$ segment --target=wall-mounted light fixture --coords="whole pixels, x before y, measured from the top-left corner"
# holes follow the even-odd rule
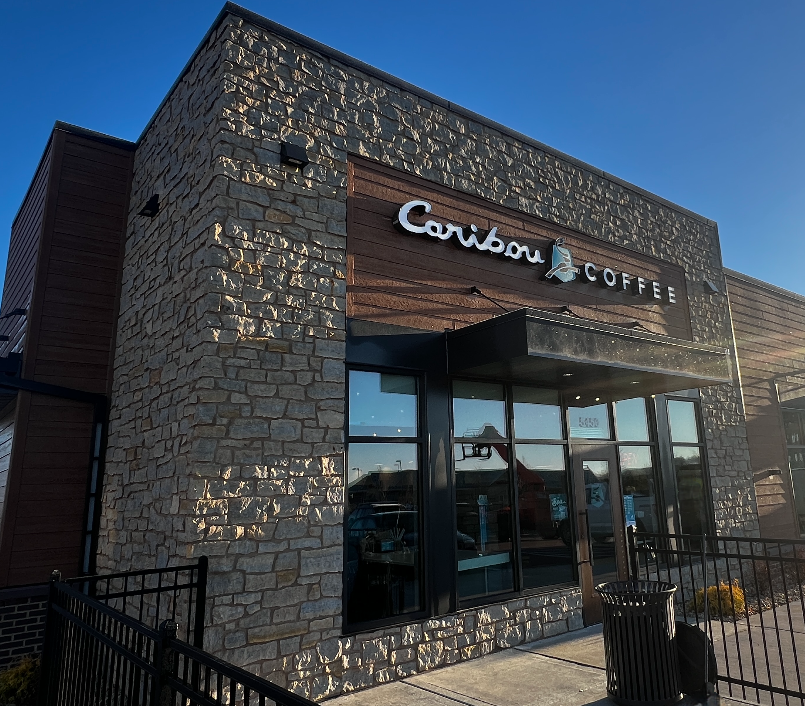
[[[159,194],[154,194],[149,199],[138,215],[154,218],[158,213],[160,209]]]
[[[470,288],[470,295],[475,296],[479,296],[490,302],[498,307],[508,314],[509,310],[504,307],[499,303],[488,296],[482,292],[482,290],[475,286]]]
[[[0,319],[4,319],[16,316],[23,316],[27,315],[27,308],[16,308],[6,314],[1,316],[0,315]]]
[[[300,169],[307,165],[309,161],[306,150],[301,146],[285,142],[281,142],[280,162],[284,164],[300,168]]]
[[[704,290],[707,295],[711,295],[720,294],[720,291],[713,282],[706,278],[703,282]]]

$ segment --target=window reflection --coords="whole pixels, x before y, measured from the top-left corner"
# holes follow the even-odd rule
[[[504,443],[467,443],[454,445],[456,498],[458,594],[462,598],[481,596],[513,589],[512,554],[512,524],[508,459],[508,446]]]
[[[650,446],[623,446],[619,449],[621,472],[621,480],[623,491],[624,513],[627,526],[634,526],[639,532],[657,532],[659,528],[657,509],[656,485]]]
[[[788,453],[794,491],[795,505],[799,526],[800,533],[805,535],[805,450],[801,449],[789,449]]]
[[[607,460],[599,459],[585,459],[582,464],[584,476],[587,520],[591,542],[590,550],[593,556],[593,576],[599,581],[615,580],[617,576],[617,564],[614,525],[612,514],[612,502],[609,464]]]
[[[514,414],[515,437],[521,439],[562,439],[561,409],[559,405],[558,392],[544,389],[514,386],[512,390]]]
[[[801,420],[800,413],[793,410],[783,410],[784,427],[787,443],[790,445],[802,445],[803,443]]]
[[[574,438],[597,439],[611,439],[608,408],[607,404],[599,404],[586,407],[568,407],[570,430],[570,436]]]
[[[453,386],[453,420],[454,434],[456,438],[471,437],[502,438],[506,436],[504,389],[502,385],[496,384],[462,381],[454,381]]]
[[[698,435],[695,412],[695,405],[693,401],[675,400],[667,400],[667,407],[670,426],[671,438],[672,442],[679,443],[698,443],[699,439]]]
[[[615,416],[616,436],[619,441],[649,441],[648,423],[645,399],[640,398],[619,401],[615,403]]]
[[[417,394],[415,377],[360,371],[349,371],[349,434],[355,436],[404,437],[417,437]]]
[[[566,468],[564,447],[559,445],[517,444],[516,449],[516,472],[519,503],[520,549],[523,572],[523,587],[530,588],[570,582],[574,580],[573,544],[568,505],[568,480]]]
[[[348,481],[346,531],[346,577],[347,609],[350,622],[363,622],[420,610],[420,573],[421,537],[419,511],[420,503],[419,470],[417,445],[401,443],[350,443],[348,451]]]
[[[681,533],[701,535],[707,531],[706,491],[700,449],[696,447],[677,446],[673,448],[674,464],[675,468]]]

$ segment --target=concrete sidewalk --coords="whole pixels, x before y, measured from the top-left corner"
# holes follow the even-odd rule
[[[411,677],[407,679],[336,698],[326,703],[336,706],[455,706],[460,703],[469,706],[615,706],[606,694],[605,662],[601,629],[600,625],[557,637],[540,641]],[[724,706],[747,703],[722,697],[709,701]],[[682,704],[695,704],[699,701],[686,699]]]

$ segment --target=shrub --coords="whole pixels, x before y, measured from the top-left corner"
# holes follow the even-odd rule
[[[740,587],[736,578],[731,584],[721,581],[718,586],[714,585],[707,588],[707,598],[709,606],[709,614],[714,617],[740,618],[745,616],[746,604],[744,591]],[[702,614],[704,607],[704,587],[696,591],[695,598],[690,608]]]
[[[16,706],[35,706],[39,669],[39,656],[27,656],[16,665],[0,673],[0,706],[4,706],[12,704]]]

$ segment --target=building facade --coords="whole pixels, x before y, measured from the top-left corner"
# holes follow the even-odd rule
[[[625,527],[646,531],[752,535],[774,529],[796,533],[796,487],[793,412],[779,412],[782,397],[796,410],[797,359],[781,357],[751,379],[743,351],[754,350],[730,304],[749,279],[723,269],[716,223],[228,3],[135,145],[59,124],[13,229],[2,311],[26,310],[4,320],[9,460],[0,539],[0,573],[8,587],[45,581],[53,567],[76,573],[165,566],[207,555],[211,564],[206,649],[316,700],[581,627],[599,619],[593,584],[626,574]],[[24,493],[34,502],[44,483],[55,491],[69,475],[76,498],[29,530]],[[772,443],[758,425],[770,409],[779,416],[776,456],[761,460],[752,443]],[[45,478],[55,461],[32,453],[35,445],[74,464]],[[795,311],[802,298],[765,287]],[[29,422],[38,394],[50,417]]]

